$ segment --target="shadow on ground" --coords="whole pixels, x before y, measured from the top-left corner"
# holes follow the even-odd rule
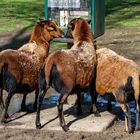
[[[28,28],[32,26],[32,25],[29,26],[24,28],[15,32],[15,33],[10,32],[6,34],[2,35],[0,35],[0,38],[2,38],[1,42],[2,42],[0,45],[0,51],[7,49],[17,49],[21,47],[21,46],[29,41],[30,33],[27,32]]]

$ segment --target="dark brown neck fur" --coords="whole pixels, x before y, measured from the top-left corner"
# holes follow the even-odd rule
[[[47,43],[51,41],[49,34],[49,32],[47,37],[44,37],[47,35],[44,35],[43,28],[44,27],[40,27],[37,23],[32,32],[32,34],[30,38],[29,42],[34,42],[35,41],[37,45],[40,45],[38,46],[42,45],[41,46],[47,44],[49,44]]]
[[[30,38],[29,42],[35,42],[36,43],[38,47],[43,47],[44,49],[45,52],[46,50],[46,56],[48,56],[49,48],[50,47],[49,43],[51,40],[51,38],[48,32],[47,36],[46,34],[44,34],[43,30],[45,29],[41,27],[37,24],[36,25],[33,30],[32,33],[32,34]]]
[[[75,37],[74,37],[76,41],[80,41],[93,42],[94,38],[93,40],[93,34],[87,22],[86,21],[82,21],[82,23],[81,24],[77,24],[76,28]]]

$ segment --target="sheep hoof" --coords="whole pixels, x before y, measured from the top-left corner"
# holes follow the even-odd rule
[[[90,110],[90,114],[93,114],[97,117],[101,117],[100,112],[99,114],[98,110],[94,110],[92,107]]]
[[[132,133],[134,133],[135,129],[136,128],[132,127]]]
[[[42,128],[41,124],[37,124],[36,127],[37,129],[41,129]]]
[[[1,121],[1,124],[3,124],[7,123],[6,117],[5,119],[4,117]]]
[[[101,117],[100,113],[98,112],[96,112],[94,113],[95,117]]]
[[[67,132],[69,129],[67,125],[65,125],[62,127],[65,132]]]
[[[129,134],[133,134],[135,132],[131,130],[128,131]]]
[[[128,131],[129,134],[133,134],[135,129],[133,128],[129,128]]]
[[[8,113],[5,114],[5,119],[8,119],[10,116],[9,117]]]

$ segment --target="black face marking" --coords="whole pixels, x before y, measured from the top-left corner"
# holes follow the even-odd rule
[[[88,24],[92,23],[91,22],[91,20],[87,20]]]
[[[75,24],[73,23],[70,24],[70,29],[73,31],[75,28]]]
[[[117,101],[121,103],[126,103],[134,100],[134,89],[132,83],[133,79],[130,75],[127,79],[127,83],[123,86],[121,86],[118,90],[116,94],[117,98]]]
[[[60,93],[65,94],[68,90],[68,88],[62,80],[57,69],[56,65],[53,65],[52,68],[51,74],[51,78],[50,82],[53,88],[54,88]]]
[[[66,32],[66,37],[73,38],[72,33],[73,29],[74,31],[75,26],[73,22],[70,22],[68,25],[67,34]]]

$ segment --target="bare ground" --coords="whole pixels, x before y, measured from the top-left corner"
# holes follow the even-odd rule
[[[10,129],[0,129],[0,140],[20,140],[18,139],[25,140],[25,139],[32,140],[40,140],[44,139],[55,140],[66,140],[64,139],[71,140],[82,140],[80,139],[89,140],[98,140],[96,139],[103,140],[115,140],[119,139],[128,140],[134,139],[135,140],[139,140],[140,138],[140,131],[138,131],[133,134],[129,134],[124,131],[124,121],[117,120],[109,129],[101,133],[92,133],[78,132],[74,132],[70,131],[66,133],[62,131],[55,131],[35,130],[30,130]],[[139,66],[140,68],[140,29],[136,28],[112,27],[114,28],[112,28],[106,29],[105,33],[102,37],[98,38],[97,43],[102,47],[107,47],[112,49],[121,55],[134,60]],[[16,31],[12,33],[8,33],[4,35],[0,35],[0,51],[7,48],[16,48],[20,47],[23,43],[27,42],[29,35],[29,33],[24,33],[24,31]],[[93,126],[88,126],[91,127]]]

